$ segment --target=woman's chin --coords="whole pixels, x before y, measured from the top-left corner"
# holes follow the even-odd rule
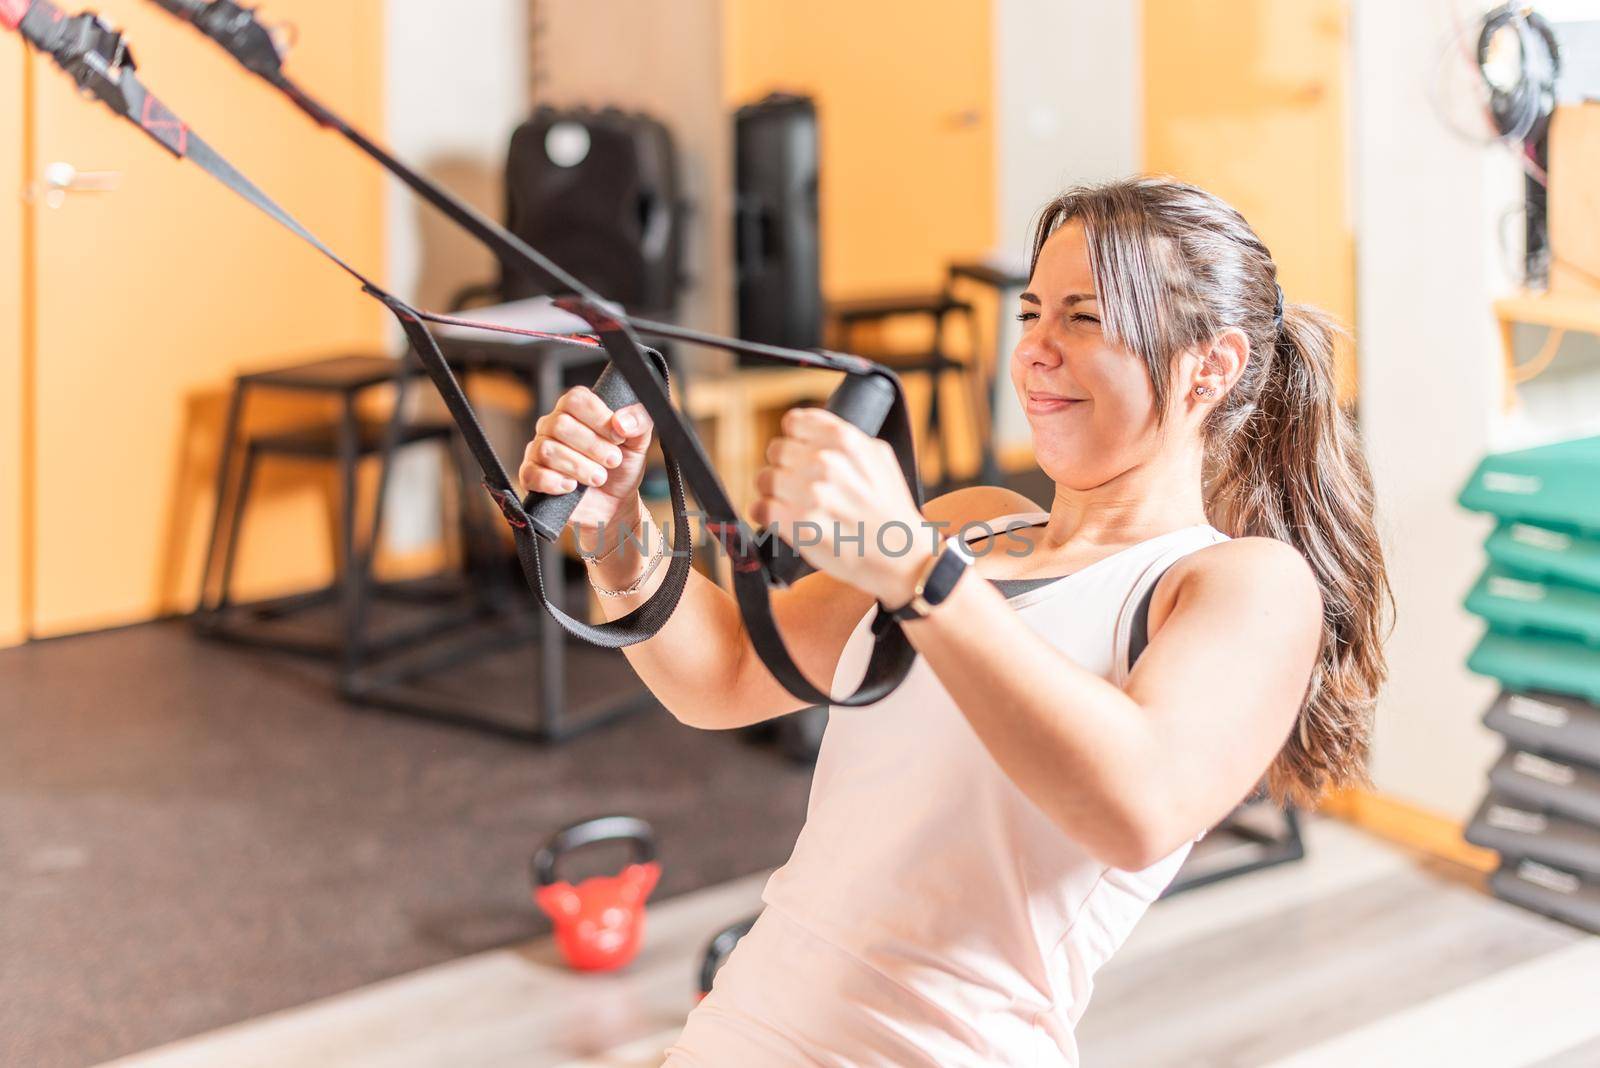
[[[1104,451],[1103,446],[1097,446],[1091,435],[1071,432],[1059,427],[1036,428],[1032,438],[1034,453],[1042,461],[1047,457],[1055,459],[1058,463],[1070,465],[1076,463],[1081,465],[1086,455],[1098,455]]]
[[[1043,437],[1035,435],[1034,452],[1036,464],[1057,484],[1070,488],[1087,488],[1097,485],[1104,480],[1105,447],[1080,436],[1055,436]]]

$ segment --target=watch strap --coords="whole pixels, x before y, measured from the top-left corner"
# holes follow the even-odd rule
[[[974,560],[970,548],[960,538],[948,538],[909,602],[905,605],[889,612],[897,620],[906,621],[924,618],[930,610],[942,603],[953,590],[957,582]]]

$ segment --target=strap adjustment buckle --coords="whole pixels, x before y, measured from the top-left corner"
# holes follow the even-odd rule
[[[236,58],[246,69],[258,75],[270,77],[278,75],[282,70],[284,54],[272,29],[260,22],[255,10],[243,7],[232,0],[213,0],[206,8],[194,17],[195,25]]]
[[[135,60],[121,33],[96,13],[86,12],[60,20],[55,26],[53,38],[46,47],[61,68],[70,75],[82,91],[98,99],[120,114],[131,115],[131,106],[121,84],[121,72],[136,70]]]
[[[485,479],[483,483],[489,494],[499,508],[507,522],[516,530],[526,530],[529,526],[529,519],[521,503],[513,493],[495,487]]]

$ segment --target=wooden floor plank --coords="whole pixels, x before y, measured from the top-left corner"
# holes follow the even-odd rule
[[[1304,827],[1307,852],[1305,859],[1189,891],[1152,907],[1111,962],[1119,968],[1148,955],[1168,953],[1182,943],[1320,898],[1335,895],[1349,888],[1414,866],[1414,860],[1406,853],[1375,840],[1371,835],[1332,820],[1309,818]]]
[[[645,948],[629,970],[612,975],[578,975],[562,965],[548,939],[517,948],[484,953],[109,1063],[105,1068],[280,1068],[284,1065],[350,1068],[541,1068],[599,1055],[677,1029],[693,1004],[698,963],[705,944],[717,930],[757,910],[764,873],[670,900],[651,908]]]
[[[1525,1068],[1557,1055],[1582,1056],[1584,1045],[1600,1038],[1600,938],[1586,937],[1433,999],[1273,1063],[1271,1068],[1345,1068],[1350,1065],[1379,1068],[1435,1064]],[[1595,1059],[1568,1061],[1572,1064],[1595,1065]]]
[[[1593,1068],[1600,1063],[1600,1036],[1591,1040],[1585,1041],[1529,1066],[1529,1068]]]
[[[1168,952],[1125,961],[1114,958],[1104,970],[1078,1031],[1084,1062],[1131,1068],[1174,1065],[1260,1065],[1570,944],[1579,935],[1568,929],[1413,867],[1190,940]]]
[[[1600,1015],[1575,1009],[1573,989],[1584,988],[1589,1010],[1600,981],[1600,940],[1495,900],[1360,832],[1326,820],[1309,823],[1307,860],[1191,892],[1158,905],[1103,973],[1078,1033],[1084,1063],[1133,1068],[1143,1065],[1290,1065],[1459,1063],[1571,1068],[1596,1062]],[[694,970],[711,933],[757,909],[764,874],[653,906],[647,948],[631,971],[613,976],[579,976],[560,966],[549,941],[482,954],[115,1062],[113,1068],[253,1068],[286,1064],[354,1068],[636,1068],[657,1064],[693,1003]],[[1459,1046],[1500,1059],[1438,1056]],[[1471,1038],[1450,1033],[1465,1015],[1473,1019]]]

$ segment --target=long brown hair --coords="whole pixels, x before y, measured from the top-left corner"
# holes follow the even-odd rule
[[[1232,536],[1266,536],[1288,543],[1308,560],[1321,590],[1325,615],[1321,649],[1296,726],[1266,775],[1267,791],[1280,800],[1312,803],[1330,788],[1364,783],[1376,693],[1386,675],[1381,633],[1392,601],[1374,521],[1371,478],[1352,420],[1338,402],[1334,360],[1337,323],[1317,308],[1283,301],[1272,255],[1238,211],[1200,188],[1163,178],[1137,178],[1069,190],[1045,206],[1035,231],[1031,264],[1036,265],[1044,243],[1060,226],[1075,219],[1083,226],[1107,338],[1145,359],[1160,414],[1167,411],[1174,357],[1232,327],[1249,337],[1251,355],[1241,376],[1210,414],[1204,428],[1207,457],[1206,502],[1210,522]]]

